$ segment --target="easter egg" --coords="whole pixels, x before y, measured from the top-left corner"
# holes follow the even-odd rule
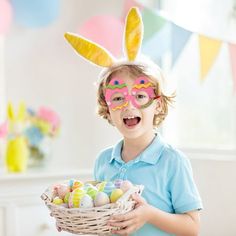
[[[120,188],[120,187],[123,182],[123,180],[119,179],[118,179],[114,181],[114,184],[116,188]]]
[[[103,192],[104,192],[109,196],[110,196],[112,191],[115,189],[115,185],[111,182],[107,182],[103,190]]]
[[[70,179],[68,183],[68,184],[70,187],[72,191],[72,187],[73,185],[76,180],[74,179]]]
[[[114,189],[112,192],[110,197],[111,203],[115,203],[123,194],[123,191],[120,189]]]
[[[63,199],[64,199],[65,195],[69,192],[70,192],[70,187],[68,185],[64,184],[59,184],[56,188],[57,193],[60,198]]]
[[[110,203],[110,200],[107,194],[103,192],[98,192],[94,200],[94,205],[97,207],[105,205]]]
[[[105,186],[107,182],[105,181],[102,182],[96,185],[97,188],[99,192],[105,191],[104,190]]]
[[[89,208],[94,206],[93,201],[93,199],[87,194],[86,194],[81,198],[79,207],[82,208]]]
[[[68,205],[70,194],[71,196],[71,192],[70,192],[66,193],[66,194],[64,198],[64,203],[67,203]]]
[[[80,204],[80,201],[85,194],[85,191],[83,189],[79,188],[78,188],[74,190],[70,195],[68,203],[69,208],[78,208]]]
[[[60,205],[61,207],[68,208],[68,204],[64,203]]]
[[[88,186],[86,193],[93,199],[94,199],[98,192],[98,189],[94,186],[90,186],[89,188]]]
[[[94,185],[91,185],[93,184],[87,183],[85,184],[84,184],[83,188],[86,192],[88,188]]]
[[[130,181],[126,180],[125,180],[121,183],[120,188],[123,192],[127,192],[133,185]]]
[[[59,205],[63,204],[63,200],[58,197],[56,197],[53,199],[53,203],[57,205]]]
[[[76,190],[75,189],[83,187],[84,183],[83,185],[83,182],[77,180],[75,181],[74,181],[72,186],[72,190]]]

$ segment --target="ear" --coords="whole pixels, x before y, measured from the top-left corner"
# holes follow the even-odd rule
[[[114,63],[114,59],[112,55],[105,49],[97,44],[82,37],[74,34],[69,33],[65,33],[65,37],[68,42],[69,42],[79,55],[91,62],[97,65],[104,67],[109,67],[113,65]]]
[[[129,11],[129,12],[126,19],[125,30],[125,53],[129,61],[134,61],[137,56],[141,46],[143,35],[143,25],[141,16],[138,9],[134,7]]]
[[[7,112],[7,116],[9,120],[13,121],[15,118],[13,106],[11,102],[8,103]]]
[[[162,108],[162,104],[161,99],[157,99],[155,103],[156,107],[155,108],[155,115],[157,115],[161,112]]]
[[[17,117],[17,120],[20,121],[24,121],[26,114],[26,108],[25,103],[21,102],[19,106]]]

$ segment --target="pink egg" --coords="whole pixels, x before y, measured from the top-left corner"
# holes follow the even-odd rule
[[[61,184],[57,186],[57,192],[58,196],[62,199],[64,199],[65,195],[69,192],[70,192],[70,187],[68,185],[64,184]]]

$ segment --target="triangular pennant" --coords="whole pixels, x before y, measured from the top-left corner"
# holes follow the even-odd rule
[[[167,22],[167,20],[163,18],[163,17],[159,15],[154,11],[151,10],[147,8],[144,8],[142,12],[142,16],[144,27],[145,28],[144,33],[143,42],[145,42],[148,40],[158,32],[162,29],[162,28]]]
[[[213,39],[202,35],[199,35],[199,44],[200,56],[201,74],[201,79],[204,79],[214,62],[219,52],[222,42],[223,41]]]
[[[231,63],[232,70],[233,80],[234,89],[234,93],[236,93],[236,44],[233,44],[229,43],[228,46],[230,55]]]
[[[170,32],[171,34],[170,27],[171,26],[170,22],[167,22],[163,28],[159,31],[151,38],[143,44],[142,49],[143,54],[147,55],[152,59],[155,61],[160,59],[166,51],[170,49]]]
[[[180,54],[184,48],[190,37],[192,33],[192,32],[189,31],[184,29],[185,28],[180,27],[173,23],[171,23],[171,45],[172,63],[172,67],[173,67]]]

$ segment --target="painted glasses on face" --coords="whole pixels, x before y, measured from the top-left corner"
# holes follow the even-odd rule
[[[128,102],[132,102],[133,106],[134,106],[139,109],[142,109],[147,107],[152,103],[154,99],[158,99],[159,97],[160,96],[156,96],[154,91],[155,87],[146,77],[140,77],[135,80],[135,81],[133,86],[131,90],[131,94],[129,94],[128,88],[126,84],[124,83],[122,79],[117,78],[113,78],[106,87],[105,94],[105,99],[108,106],[114,111],[120,109],[122,109],[128,105]]]

